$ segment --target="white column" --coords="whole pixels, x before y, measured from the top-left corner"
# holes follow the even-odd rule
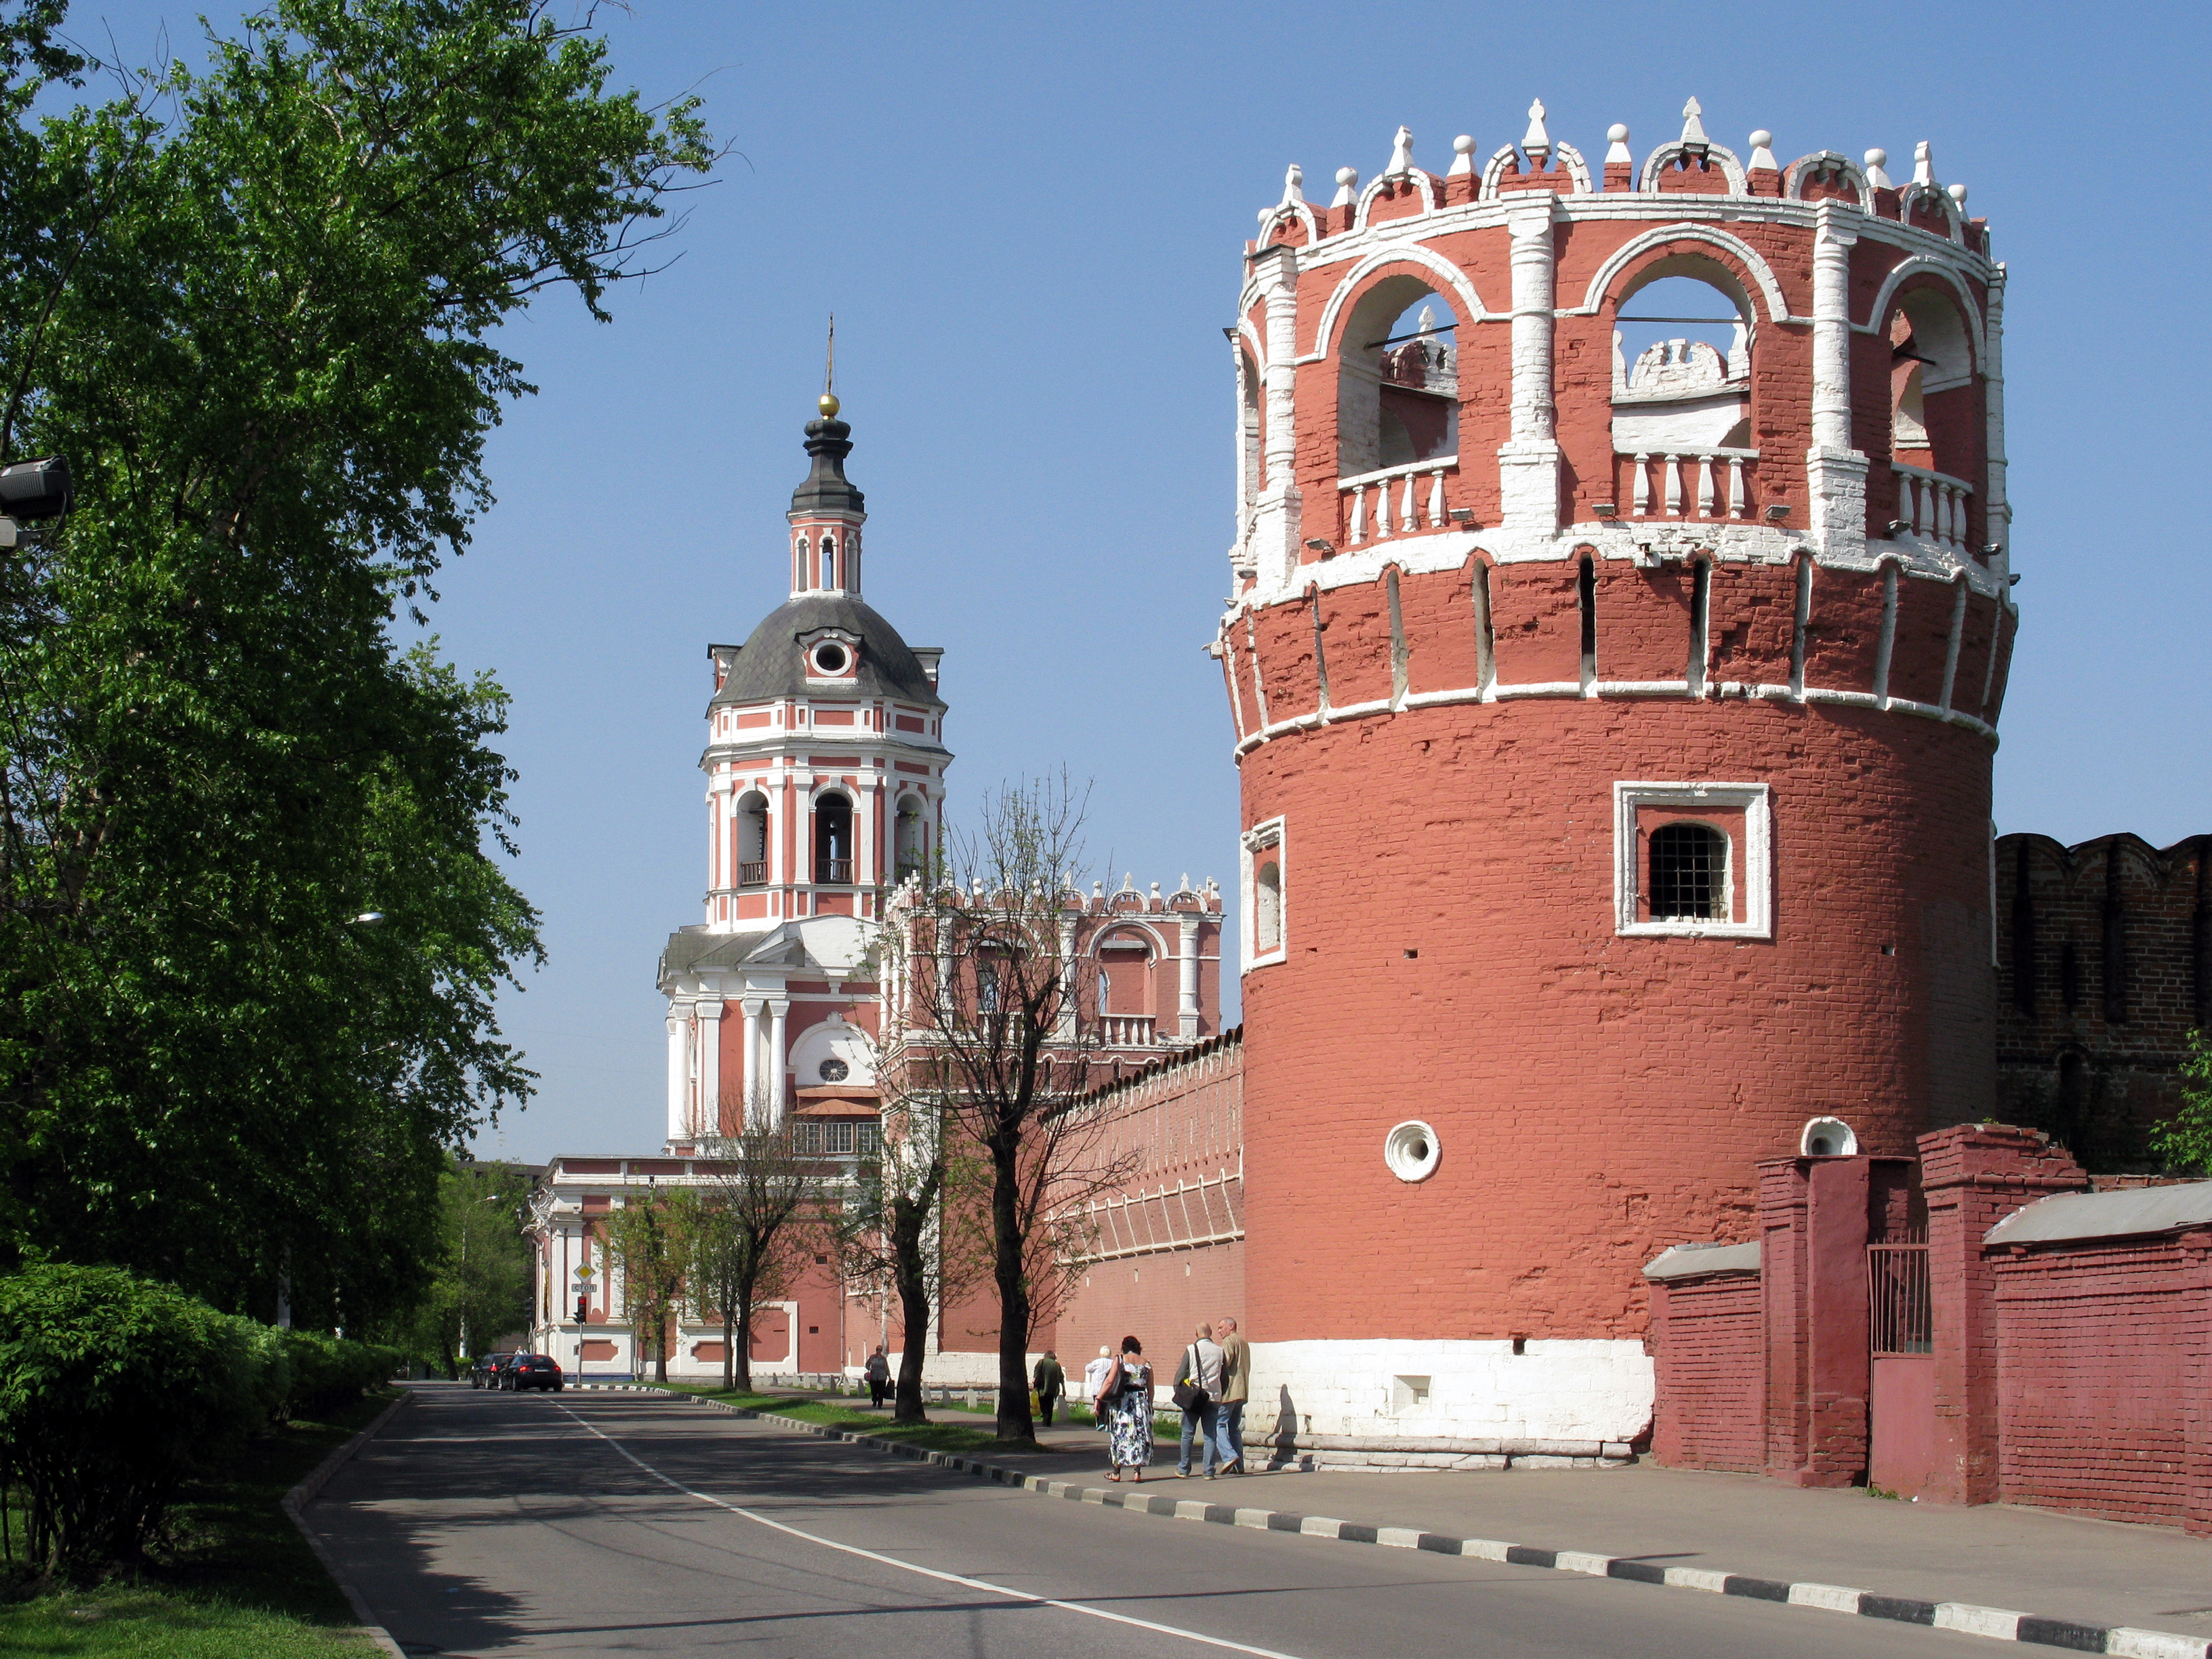
[[[788,1106],[787,1035],[787,1016],[790,1005],[787,997],[769,999],[770,1029],[766,1070],[767,1085],[771,1094],[768,1123],[769,1127],[781,1127]]]
[[[1511,436],[1499,450],[1504,528],[1552,535],[1559,530],[1559,450],[1556,441],[1553,362],[1555,259],[1553,226],[1556,202],[1547,191],[1539,199],[1508,210],[1507,222],[1511,238]]]
[[[1278,246],[1265,251],[1255,258],[1253,270],[1266,295],[1267,362],[1264,369],[1264,481],[1255,503],[1252,548],[1261,590],[1275,593],[1293,586],[1302,544],[1302,497],[1296,483],[1295,359],[1297,356],[1297,255],[1293,249]]]
[[[740,1003],[744,1021],[742,1079],[744,1122],[747,1127],[754,1127],[755,1103],[760,1092],[760,1020],[764,1004],[761,998],[747,997]]]
[[[1063,983],[1060,1005],[1054,1034],[1055,1040],[1072,1042],[1076,1037],[1081,985],[1080,965],[1076,955],[1076,922],[1073,915],[1063,912],[1059,921],[1060,957]]]
[[[1990,277],[1987,289],[1983,360],[1985,398],[1987,464],[1984,483],[1985,511],[1984,540],[2002,550],[1990,562],[2000,576],[2009,573],[2009,513],[2004,432],[2002,331],[2006,270],[1999,264]],[[1967,532],[1964,503],[1960,503],[1960,533],[1963,545]],[[1978,548],[1968,547],[1968,552],[1978,552]]]
[[[700,1098],[697,1124],[690,1133],[696,1134],[720,1133],[720,1024],[726,1007],[718,994],[698,1004],[700,1050]]]
[[[1179,1036],[1185,1041],[1194,1040],[1199,1036],[1200,921],[1195,915],[1186,915],[1179,918]]]
[[[1812,442],[1808,457],[1812,534],[1820,551],[1832,554],[1845,549],[1864,550],[1867,456],[1851,447],[1850,329],[1848,313],[1851,251],[1857,234],[1836,204],[1826,201],[1817,210],[1814,261],[1814,374],[1811,412]]]
[[[688,1097],[688,1017],[682,1004],[672,1001],[666,1020],[668,1047],[667,1136],[672,1141],[687,1134]]]

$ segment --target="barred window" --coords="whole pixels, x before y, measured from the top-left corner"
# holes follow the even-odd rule
[[[1650,916],[1654,920],[1727,921],[1728,843],[1725,836],[1707,825],[1677,822],[1662,826],[1650,837]]]

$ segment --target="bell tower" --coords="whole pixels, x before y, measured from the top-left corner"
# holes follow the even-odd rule
[[[870,941],[890,888],[926,868],[939,841],[948,763],[938,680],[940,650],[913,647],[860,594],[864,497],[844,473],[854,444],[834,393],[825,392],[804,436],[811,466],[787,509],[790,596],[738,645],[710,645],[714,688],[706,710],[707,849],[703,920],[670,938],[659,977],[670,1001],[669,1139],[730,1133],[733,1114],[784,1111],[798,1090],[833,1083],[864,1094],[870,1079],[860,1033],[876,1029],[876,986],[865,979]],[[845,1038],[823,1035],[824,1024],[848,1028]]]

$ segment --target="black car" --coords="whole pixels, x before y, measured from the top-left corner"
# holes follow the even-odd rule
[[[500,1386],[513,1391],[537,1389],[560,1392],[564,1383],[563,1372],[556,1361],[544,1354],[515,1354],[500,1371]]]
[[[472,1390],[496,1387],[500,1368],[502,1363],[513,1357],[508,1352],[500,1352],[478,1355],[471,1364],[468,1375],[468,1380]]]

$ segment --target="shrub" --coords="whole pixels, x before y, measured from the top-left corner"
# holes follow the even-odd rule
[[[319,1333],[293,1329],[271,1334],[281,1337],[289,1368],[289,1385],[276,1420],[287,1420],[295,1416],[318,1417],[340,1409],[391,1376],[404,1358],[398,1349],[336,1339]]]
[[[10,1484],[21,1484],[29,1499],[29,1556],[40,1571],[82,1580],[143,1554],[181,1480],[198,1462],[220,1456],[265,1420],[275,1349],[253,1336],[252,1328],[170,1287],[141,1281],[118,1269],[44,1265],[0,1280],[0,1448]]]

